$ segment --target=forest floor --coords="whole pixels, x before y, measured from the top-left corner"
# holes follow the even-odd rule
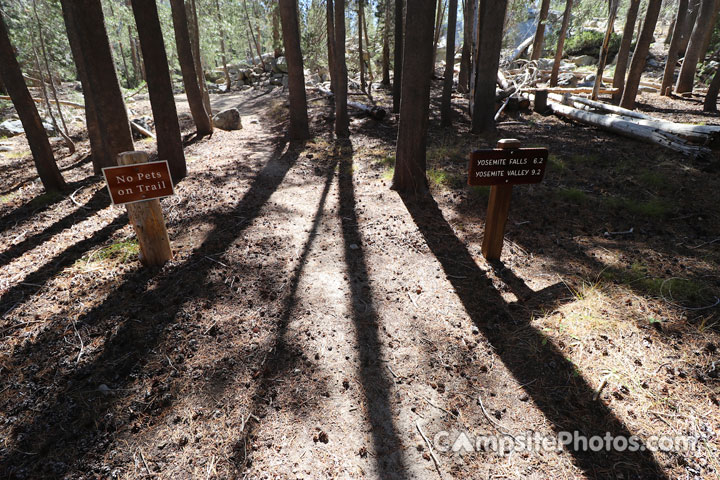
[[[11,149],[0,157],[0,478],[45,478],[529,478],[717,478],[720,474],[720,208],[720,177],[679,154],[548,116],[521,112],[501,120],[498,137],[517,137],[527,146],[547,146],[552,154],[543,183],[515,187],[501,263],[489,264],[480,252],[489,189],[466,187],[467,155],[473,149],[493,146],[494,140],[472,135],[458,96],[455,128],[441,129],[437,112],[439,90],[434,90],[427,163],[432,198],[403,198],[390,190],[397,122],[392,114],[382,121],[353,116],[350,141],[334,141],[327,99],[309,91],[313,139],[296,145],[284,141],[286,101],[279,89],[214,96],[216,107],[238,106],[245,128],[234,132],[221,131],[186,146],[189,176],[177,185],[175,196],[162,200],[175,258],[160,269],[145,269],[137,259],[138,247],[123,207],[111,207],[102,177],[92,175],[86,140],[72,157],[57,143],[59,163],[71,187],[67,195],[44,195],[32,172],[32,161],[22,136],[0,142]],[[569,448],[449,450],[458,434],[520,439],[529,432],[551,441],[566,431],[588,435],[637,436],[651,448],[659,435],[695,441],[690,451],[587,451]],[[644,94],[639,108],[669,118],[718,124],[720,118],[702,114],[701,98],[667,99]],[[129,108],[149,114],[148,102],[140,98]],[[154,142],[140,139],[135,147],[152,152]],[[387,107],[388,94],[378,89],[374,99]],[[187,115],[181,114],[185,134],[192,131]]]

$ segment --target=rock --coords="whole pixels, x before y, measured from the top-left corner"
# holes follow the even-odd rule
[[[0,136],[9,137],[15,136],[24,133],[24,130],[22,124],[19,120],[6,120],[0,124]]]
[[[316,74],[312,74],[306,77],[306,83],[307,83],[311,85],[315,85],[322,82],[322,80],[320,76]]]
[[[242,129],[241,117],[238,108],[230,108],[220,112],[213,117],[214,126],[220,129],[227,130],[237,130]]]
[[[596,76],[596,74],[589,74],[583,78],[581,82],[576,85],[579,87],[593,87],[595,82]]]
[[[558,87],[577,87],[577,78],[571,73],[564,73],[559,75],[558,80]]]
[[[281,83],[283,87],[287,88],[289,85],[289,77],[286,75],[285,74],[282,78]]]
[[[270,79],[269,84],[279,86],[283,85],[283,77],[285,77],[285,75],[279,74],[274,74]]]
[[[571,58],[570,61],[579,67],[592,65],[596,64],[598,60],[594,57],[589,55],[581,55],[576,57]]]
[[[282,73],[286,73],[288,72],[288,68],[287,64],[286,57],[282,56],[276,60],[275,69],[278,72]]]
[[[554,64],[554,59],[548,58],[541,58],[537,60],[538,68],[542,70],[551,70]]]

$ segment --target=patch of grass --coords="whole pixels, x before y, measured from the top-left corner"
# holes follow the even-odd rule
[[[28,150],[19,150],[15,151],[3,152],[3,154],[6,158],[11,159],[18,159],[23,158],[30,155],[32,153]]]
[[[656,218],[661,218],[667,216],[672,210],[672,206],[662,199],[654,199],[643,201],[633,200],[621,197],[609,197],[604,200],[607,206],[613,209],[621,209],[635,215]]]
[[[430,183],[440,187],[451,188],[461,188],[463,184],[463,177],[456,174],[433,168],[432,168],[427,171],[427,177]]]
[[[440,145],[438,146],[433,146],[427,149],[427,161],[430,163],[444,160],[461,159],[465,157],[467,153],[461,146],[455,145]]]
[[[654,171],[648,170],[644,170],[639,174],[638,178],[639,182],[648,187],[657,190],[661,189],[663,186],[667,185],[668,181],[664,175]]]
[[[394,166],[389,168],[383,173],[382,178],[387,181],[391,181],[394,175]]]
[[[666,278],[653,276],[644,263],[635,261],[627,270],[613,269],[607,269],[601,275],[601,279],[614,282],[628,287],[650,296],[660,297],[668,301],[692,305],[700,305],[706,303],[713,296],[709,294],[709,287],[705,284],[696,280],[673,277]],[[648,320],[650,324],[661,322],[651,317]]]
[[[17,197],[17,192],[14,192],[6,195],[0,196],[0,204],[5,204],[10,203],[13,199]]]
[[[64,197],[61,193],[57,192],[46,192],[31,200],[30,204],[32,208],[37,208],[60,201]]]
[[[598,154],[591,153],[582,155],[580,154],[572,155],[570,159],[573,163],[583,164],[586,163],[594,163],[598,162],[599,158]]]
[[[488,199],[490,194],[491,186],[469,186],[471,195],[479,199]]]
[[[566,164],[564,160],[555,154],[549,154],[548,162],[552,169],[562,172],[566,169]]]
[[[376,163],[378,163],[386,168],[390,168],[394,167],[395,163],[395,155],[387,155],[383,157]]]
[[[129,239],[116,242],[112,244],[94,251],[84,257],[79,261],[87,264],[93,262],[101,262],[114,261],[118,263],[127,263],[138,258],[139,252],[139,245],[136,239]]]
[[[564,200],[571,203],[578,204],[584,204],[588,202],[589,198],[587,194],[583,191],[576,188],[565,188],[557,190],[557,194]]]

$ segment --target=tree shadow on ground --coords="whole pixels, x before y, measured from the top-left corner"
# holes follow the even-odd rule
[[[395,415],[391,407],[390,398],[393,382],[388,376],[383,363],[381,343],[378,333],[379,325],[379,317],[374,302],[361,235],[359,230],[353,176],[353,150],[349,141],[339,142],[338,147],[342,156],[339,171],[339,214],[341,221],[343,236],[345,260],[352,303],[352,318],[355,325],[356,345],[359,352],[360,368],[359,374],[363,388],[373,440],[376,459],[377,472],[380,478],[407,478],[403,444],[394,421]]]
[[[477,265],[464,244],[457,237],[432,198],[415,198],[405,197],[403,201],[431,251],[440,263],[469,316],[515,378],[539,408],[557,433],[578,431],[587,437],[597,436],[604,437],[608,431],[614,437],[623,436],[629,439],[633,433],[601,402],[593,399],[595,391],[577,371],[575,367],[554,345],[550,339],[531,325],[532,311],[541,307],[551,308],[559,302],[550,289],[533,293],[529,288],[520,286],[523,282],[508,271],[500,277],[506,279],[510,288],[519,293],[520,302],[508,304]],[[661,479],[666,478],[650,451],[584,451],[568,446],[567,451],[571,454],[576,465],[592,478],[644,478]],[[551,293],[551,298],[546,298],[546,293]]]
[[[79,366],[64,366],[69,370],[60,382],[57,396],[43,408],[14,425],[14,432],[19,434],[15,441],[4,445],[0,452],[0,470],[8,476],[61,477],[76,468],[81,471],[89,453],[103,451],[113,443],[109,439],[116,427],[107,417],[115,404],[132,394],[125,387],[134,380],[133,370],[141,370],[155,349],[163,342],[169,326],[177,322],[181,306],[196,297],[199,285],[203,285],[214,263],[206,261],[209,256],[226,250],[261,211],[262,207],[280,185],[297,158],[297,152],[292,150],[282,154],[285,144],[279,144],[235,208],[207,219],[215,225],[204,241],[185,262],[161,270],[143,269],[131,274],[98,305],[86,311],[74,321],[79,325],[96,326],[107,329],[108,334],[100,352]],[[65,328],[46,328],[32,341],[16,349],[7,365],[18,365],[42,362],[48,345],[52,345]],[[73,247],[79,251],[96,243],[98,234],[109,235],[109,229],[120,227],[128,221],[123,216],[91,238]],[[36,274],[40,282],[73,260],[62,256],[61,260],[52,266],[52,271],[42,270]],[[173,400],[159,398],[154,408],[167,408]],[[112,386],[112,396],[98,389],[98,385],[107,383]],[[2,305],[20,292],[10,291],[0,301]],[[241,214],[245,220],[238,223],[237,216]],[[86,430],[89,435],[77,435]]]

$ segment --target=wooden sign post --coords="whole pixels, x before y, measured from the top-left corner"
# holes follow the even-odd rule
[[[116,205],[125,204],[130,221],[137,235],[140,248],[140,261],[147,266],[161,266],[172,257],[169,239],[159,199],[174,194],[173,186],[167,161],[153,162],[148,163],[148,155],[143,152],[134,151],[119,154],[118,159],[119,166],[103,168],[103,174],[106,180],[112,201]]]
[[[491,186],[487,214],[485,230],[482,247],[482,253],[487,260],[500,260],[503,243],[504,233],[510,205],[513,185],[539,183],[544,176],[548,155],[548,150],[544,148],[520,148],[520,142],[515,139],[503,139],[498,142],[496,149],[488,150],[478,150],[471,153],[469,169],[468,184],[476,186]]]

